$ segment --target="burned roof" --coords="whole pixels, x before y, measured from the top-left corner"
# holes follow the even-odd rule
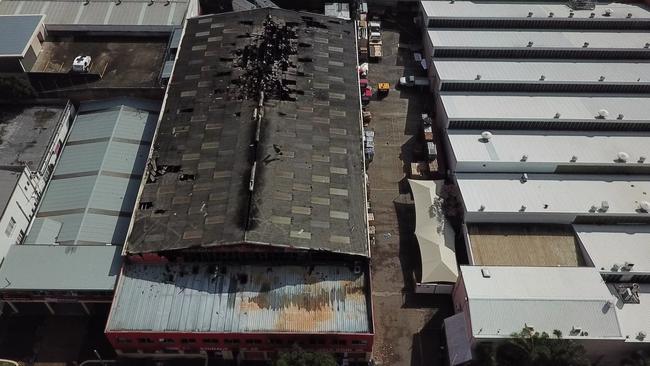
[[[247,243],[329,251],[368,256],[368,241],[356,50],[353,22],[317,15],[277,9],[260,9],[194,18],[188,22],[155,144],[148,178],[145,182],[127,246],[127,253],[138,253]]]

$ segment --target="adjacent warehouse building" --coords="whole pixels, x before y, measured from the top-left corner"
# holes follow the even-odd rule
[[[1,0],[0,5],[0,15],[45,14],[44,22],[49,31],[79,31],[83,32],[94,31],[105,31],[117,33],[162,31],[169,32],[175,27],[182,25],[187,16],[194,16],[198,14],[198,1],[192,0],[164,0],[160,1],[134,0],[115,1],[97,0],[80,1],[58,0],[35,1],[29,0]]]
[[[368,362],[372,348],[373,331],[368,260],[368,228],[355,38],[353,22],[318,15],[275,9],[261,9],[189,19],[170,84],[164,110],[142,184],[124,252],[127,257],[105,331],[116,351],[125,356],[151,355],[162,352],[182,357],[197,353],[206,357],[243,360],[268,360],[294,345],[332,353],[340,360]]]
[[[648,150],[648,73],[650,9],[647,4],[585,1],[549,2],[485,2],[459,1],[421,1],[425,56],[435,102],[436,125],[443,134],[442,144],[449,158],[450,172],[457,185],[464,215],[462,231],[471,268],[462,266],[453,299],[458,313],[445,321],[450,361],[453,366],[471,360],[476,342],[499,340],[525,328],[550,334],[559,329],[564,337],[580,340],[592,358],[611,365],[647,344],[647,285],[648,279],[643,258],[650,256],[647,246],[649,177],[646,161]]]
[[[0,72],[21,72],[30,71],[41,51],[41,45],[45,38],[45,28],[43,22],[45,18],[41,15],[24,15],[14,16],[0,15]]]
[[[56,313],[59,307],[79,307],[80,311],[91,311],[89,304],[96,302],[110,302],[121,263],[121,253],[157,120],[160,103],[128,99],[82,103],[63,150],[23,244],[12,245],[0,268],[0,275],[6,282],[0,291],[0,298],[18,313],[24,303],[43,303],[51,313]]]
[[[54,168],[58,161],[74,115],[74,109],[70,103],[64,102],[45,105],[3,105],[0,118],[0,177],[0,263],[12,246],[22,242]]]

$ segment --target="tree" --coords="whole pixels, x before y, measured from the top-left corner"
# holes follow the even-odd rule
[[[586,351],[581,345],[572,340],[563,339],[560,330],[555,330],[552,337],[546,332],[538,333],[529,328],[524,328],[521,332],[512,334],[510,338],[501,342],[485,344],[479,344],[476,350],[476,366],[589,366],[590,362],[586,356]]]
[[[296,346],[291,352],[281,352],[277,359],[276,359],[273,366],[337,366],[335,358],[331,355],[326,353],[306,351]]]
[[[632,354],[621,361],[621,366],[650,366],[650,356],[647,352],[641,351],[637,351]]]

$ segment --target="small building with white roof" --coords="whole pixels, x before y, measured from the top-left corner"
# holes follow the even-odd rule
[[[513,93],[507,94],[467,94],[443,93],[436,98],[436,124],[442,128],[464,129],[551,130],[588,130],[627,131],[650,130],[650,98],[643,96],[584,96],[552,94],[535,94],[531,96]]]
[[[544,223],[548,224],[598,223],[650,222],[650,197],[650,177],[643,175],[618,176],[612,175],[538,174],[481,174],[464,173],[455,175],[465,211],[465,221],[471,223]]]
[[[432,85],[435,92],[446,91],[535,92],[598,93],[637,93],[650,91],[650,64],[635,62],[583,60],[579,62],[568,60],[543,60],[539,61],[515,60],[461,60],[435,59],[433,63]]]
[[[464,173],[485,172],[523,173],[589,173],[596,172],[600,174],[617,173],[639,174],[650,172],[650,161],[645,161],[650,155],[649,139],[650,133],[642,132],[605,132],[601,131],[585,132],[580,131],[504,130],[467,130],[453,129],[446,132],[450,169],[454,172]]]

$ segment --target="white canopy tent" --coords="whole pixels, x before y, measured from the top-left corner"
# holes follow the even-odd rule
[[[438,195],[443,185],[443,181],[409,180],[415,203],[416,217],[416,226],[415,233],[421,253],[422,275],[420,282],[424,283],[447,282],[455,283],[458,276],[458,267],[456,259],[454,246],[455,236],[454,230],[445,218],[442,209],[442,200]]]

